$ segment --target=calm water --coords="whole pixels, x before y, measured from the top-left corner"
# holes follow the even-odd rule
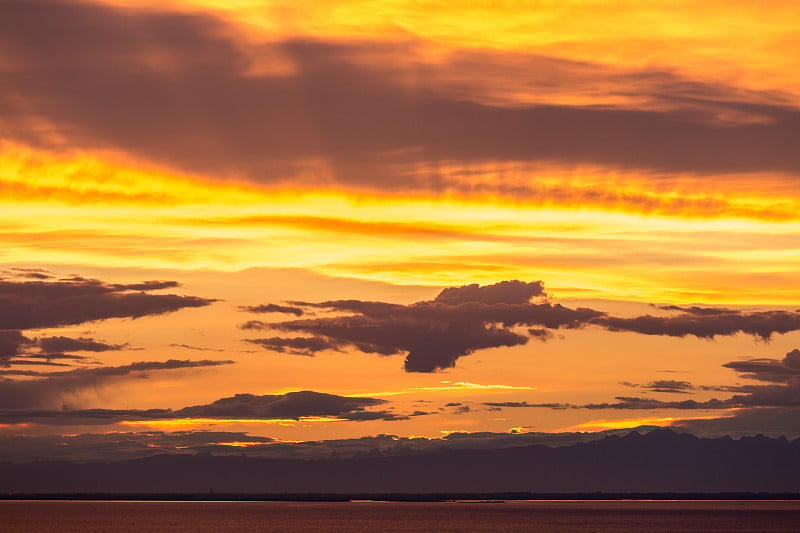
[[[713,502],[567,501],[483,503],[471,502],[437,503],[361,503],[215,502],[112,502],[0,501],[0,532],[60,531],[65,533],[107,531],[130,532],[153,531],[202,532],[240,531],[291,532],[409,532],[432,531],[442,533],[531,531],[536,532],[606,532],[627,531],[650,532],[751,532],[756,531],[795,532],[800,530],[800,502]]]

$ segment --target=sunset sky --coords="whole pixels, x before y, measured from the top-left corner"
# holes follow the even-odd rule
[[[97,451],[122,440],[161,451],[266,448],[277,444],[339,439],[473,438],[666,426],[708,435],[800,435],[800,9],[795,0],[571,0],[442,2],[399,0],[106,0],[0,0],[0,450],[13,456],[23,436]]]

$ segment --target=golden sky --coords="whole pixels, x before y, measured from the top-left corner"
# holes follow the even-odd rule
[[[770,413],[773,432],[798,435],[798,427],[778,423],[799,405],[787,400],[800,379],[800,309],[800,62],[800,10],[793,1],[585,0],[518,2],[169,0],[9,1],[0,4],[0,270],[0,432],[23,434],[220,429],[290,441],[379,435],[439,437],[454,432],[592,431],[658,424],[714,432],[720,419],[743,433],[757,427],[758,413]],[[329,394],[305,399],[298,390]]]

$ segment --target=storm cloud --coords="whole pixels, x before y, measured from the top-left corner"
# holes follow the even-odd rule
[[[300,307],[287,306],[283,306],[275,304],[263,304],[265,305],[250,306],[246,306],[241,309],[253,313],[279,313],[292,314],[296,316],[302,316],[303,311]]]

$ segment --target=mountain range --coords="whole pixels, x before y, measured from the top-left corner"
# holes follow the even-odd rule
[[[642,493],[663,492],[682,493],[749,492],[800,493],[800,440],[759,436],[739,438],[704,438],[662,429],[642,434],[635,432],[567,446],[536,445],[490,450],[451,450],[408,455],[315,459],[284,459],[205,455],[160,455],[128,461],[79,463],[62,461],[0,463],[0,490],[11,493],[127,493],[150,494],[183,493],[290,494],[484,493],[503,492],[548,493]]]

